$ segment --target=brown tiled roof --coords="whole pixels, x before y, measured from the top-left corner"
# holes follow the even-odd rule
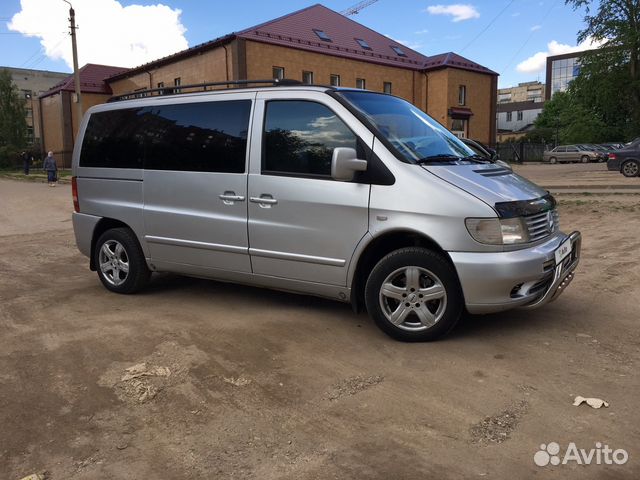
[[[499,74],[479,64],[457,54],[453,52],[449,52],[429,57],[423,66],[423,70],[429,71],[444,68],[455,68],[489,74],[496,75]]]
[[[104,81],[109,77],[127,71],[128,69],[121,67],[93,64],[87,64],[79,69],[80,83],[80,88],[82,93],[93,93],[112,94],[111,87]],[[74,75],[72,74],[40,96],[42,98],[50,96],[62,91],[75,91]]]
[[[387,65],[419,70],[427,59],[427,57],[320,4],[312,6],[239,32],[237,36],[249,40],[285,46],[298,49]],[[313,30],[322,30],[332,41],[323,41]],[[363,39],[371,49],[363,48],[356,39]],[[405,56],[399,55],[391,46],[399,47]]]

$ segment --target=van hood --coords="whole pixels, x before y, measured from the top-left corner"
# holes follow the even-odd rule
[[[470,164],[436,165],[422,164],[422,168],[484,201],[494,208],[495,203],[536,199],[545,196],[548,192],[534,183],[506,168],[495,164]]]

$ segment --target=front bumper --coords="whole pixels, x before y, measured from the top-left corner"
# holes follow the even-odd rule
[[[581,232],[574,232],[567,236],[559,232],[542,244],[526,249],[511,252],[487,253],[449,252],[458,273],[465,299],[467,310],[471,313],[492,313],[517,307],[538,308],[556,299],[562,293],[573,278],[575,270],[579,262],[581,246]],[[571,242],[571,253],[557,265],[555,259],[555,251],[568,237]]]

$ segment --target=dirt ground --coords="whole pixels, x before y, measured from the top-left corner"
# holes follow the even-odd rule
[[[563,230],[580,229],[584,235],[583,256],[576,278],[565,294],[542,310],[466,317],[449,337],[436,343],[402,344],[382,334],[365,314],[354,315],[348,305],[308,297],[168,275],[159,276],[144,294],[120,297],[105,290],[75,246],[70,219],[70,187],[0,179],[0,457],[0,479],[12,480],[47,471],[50,479],[336,479],[581,478],[604,479],[637,478],[640,474],[640,385],[637,365],[640,358],[639,308],[640,284],[640,195],[559,196]],[[589,450],[599,442],[629,452],[625,465],[534,465],[534,453],[550,441]],[[600,409],[571,406],[575,396],[604,398],[611,405]]]
[[[545,187],[568,187],[581,186],[586,192],[590,188],[596,188],[604,186],[615,186],[621,188],[628,188],[632,187],[640,189],[640,178],[626,178],[620,172],[608,171],[606,163],[592,163],[584,164],[578,163],[548,164],[526,164],[520,165],[513,165],[514,171]]]

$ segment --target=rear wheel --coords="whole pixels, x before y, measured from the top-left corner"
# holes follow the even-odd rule
[[[581,157],[581,162],[584,163],[588,163],[589,161],[589,157],[585,155]]]
[[[556,157],[550,157],[549,162],[550,164],[554,164],[558,162],[557,161]]]
[[[100,280],[107,289],[114,292],[126,294],[138,292],[147,284],[150,277],[150,272],[147,266],[145,258],[137,239],[131,230],[126,228],[117,228],[108,230],[101,235],[96,243],[94,253],[94,260]]]
[[[428,249],[416,247],[410,247],[397,250],[389,254],[379,261],[370,274],[365,289],[365,301],[369,314],[383,331],[395,339],[406,341],[424,341],[433,340],[446,334],[455,326],[461,316],[463,305],[463,298],[456,274],[449,262],[440,255]]]
[[[624,163],[621,168],[621,173],[626,177],[637,177],[640,171],[640,167],[637,161],[633,160],[629,160]]]

